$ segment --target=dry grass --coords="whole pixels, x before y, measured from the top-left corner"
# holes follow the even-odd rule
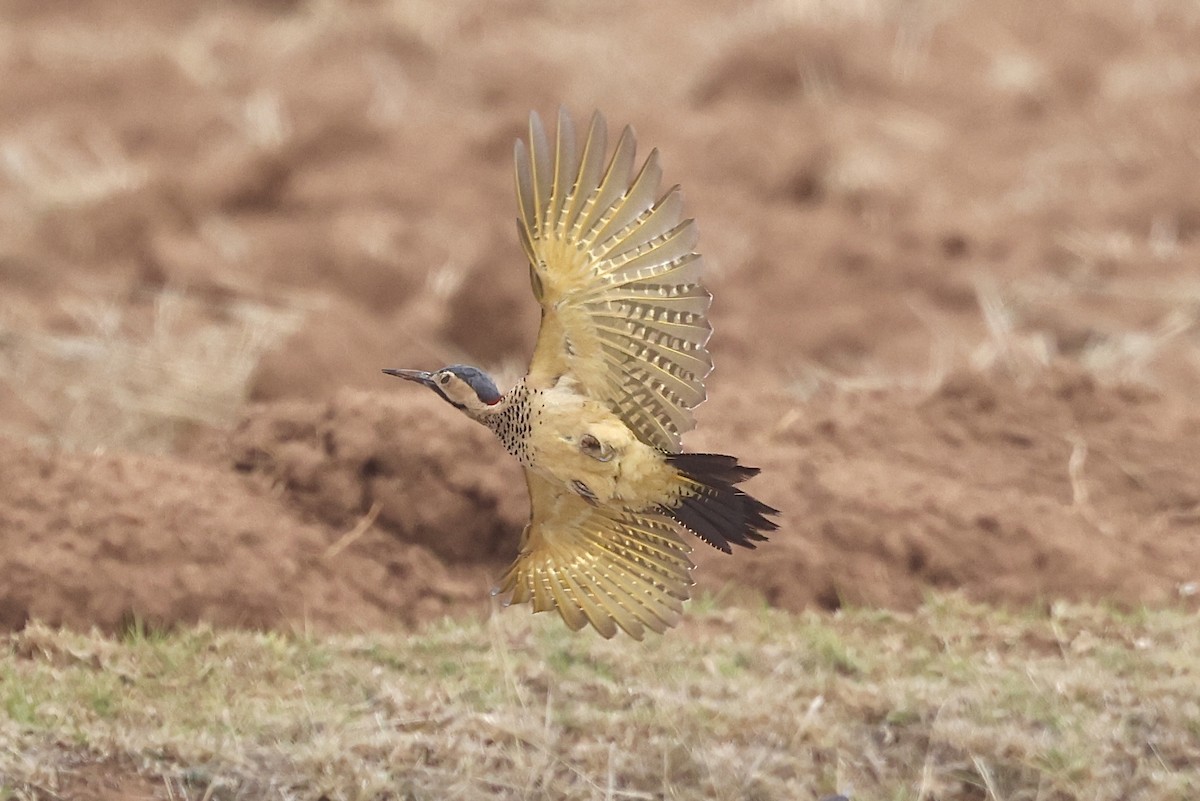
[[[231,302],[215,316],[208,304],[177,292],[164,291],[153,296],[148,322],[129,321],[121,305],[99,301],[80,302],[65,310],[74,323],[71,333],[33,330],[0,314],[0,383],[16,394],[38,423],[36,431],[0,424],[0,433],[74,450],[132,449],[153,452],[170,451],[178,433],[190,424],[229,425],[243,408],[251,376],[263,354],[296,328],[302,312],[248,301]]]
[[[1157,385],[1163,364],[1187,378],[1200,379],[1200,283],[1189,279],[1157,283],[1146,281],[1134,284],[1111,281],[1086,287],[1051,278],[1000,284],[993,276],[982,274],[973,282],[984,335],[977,340],[951,334],[944,318],[915,303],[912,310],[929,331],[929,357],[922,371],[889,371],[870,364],[858,373],[840,373],[810,361],[795,368],[788,389],[804,403],[824,391],[856,393],[892,388],[929,394],[942,387],[947,376],[964,367],[982,373],[1001,375],[1028,384],[1057,362],[1076,364],[1102,383]],[[1086,309],[1087,301],[1094,298],[1140,305],[1155,322],[1135,328],[1119,320],[1105,320],[1102,314],[1081,312],[1072,324],[1088,334],[1081,344],[1064,343],[1062,331],[1049,330],[1036,319],[1054,308]]]
[[[142,774],[162,798],[691,798],[814,799],[839,790],[861,799],[1182,799],[1200,792],[1200,636],[1193,617],[1168,610],[1127,614],[1096,607],[1056,606],[1051,613],[1011,613],[938,597],[913,615],[865,610],[795,616],[772,611],[695,609],[681,629],[645,644],[570,634],[556,621],[508,612],[484,622],[448,622],[414,635],[311,636],[186,630],[163,635],[134,631],[119,639],[34,628],[8,639],[0,661],[0,798],[56,798],[85,770],[79,761]]]

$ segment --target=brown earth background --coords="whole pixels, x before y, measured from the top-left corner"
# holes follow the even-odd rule
[[[634,124],[642,147],[662,150],[668,184],[680,181],[707,260],[717,368],[688,449],[729,451],[764,469],[752,491],[783,510],[781,531],[756,553],[697,552],[699,592],[796,609],[861,603],[911,608],[933,589],[1016,606],[1088,598],[1128,605],[1196,605],[1200,559],[1200,7],[1190,0],[743,2],[211,2],[7,0],[0,7],[0,611],[0,630],[18,629],[32,619],[78,627],[210,621],[218,625],[374,629],[489,611],[488,590],[513,552],[527,509],[520,472],[489,435],[428,394],[380,375],[379,367],[477,363],[511,383],[530,354],[538,321],[514,227],[511,151],[530,110],[604,111],[612,125]]]

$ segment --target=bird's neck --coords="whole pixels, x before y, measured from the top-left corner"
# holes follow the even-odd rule
[[[522,379],[502,397],[500,401],[485,410],[476,418],[494,432],[508,451],[524,464],[527,459],[527,444],[533,413],[530,397],[530,392]]]
[[[488,405],[482,404],[476,407],[464,409],[465,413],[477,421],[486,425],[491,425],[488,421],[504,414],[515,404],[522,402],[526,397],[527,391],[524,385],[524,378],[507,392],[495,403]]]

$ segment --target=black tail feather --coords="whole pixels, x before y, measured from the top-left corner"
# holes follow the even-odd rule
[[[753,549],[756,542],[768,540],[765,532],[776,530],[779,526],[766,515],[778,514],[777,510],[749,495],[735,485],[759,473],[759,469],[738,464],[736,457],[719,454],[700,454],[685,453],[668,455],[668,461],[685,477],[690,487],[675,505],[665,509],[675,520],[712,546],[727,553],[732,553],[731,544]]]

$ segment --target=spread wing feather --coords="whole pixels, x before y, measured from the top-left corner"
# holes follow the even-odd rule
[[[542,323],[527,381],[531,386],[547,386],[567,372],[577,379],[584,392],[606,403],[645,442],[668,452],[680,452],[680,434],[695,427],[691,410],[705,399],[704,379],[713,367],[706,346],[711,330],[706,314],[711,297],[699,283],[702,263],[695,251],[696,231],[692,220],[681,220],[682,204],[677,186],[660,195],[661,172],[655,150],[633,176],[636,146],[631,128],[625,127],[606,165],[606,126],[600,114],[594,115],[580,150],[569,115],[560,110],[556,137],[552,145],[536,113],[531,116],[528,149],[523,141],[516,142],[516,181],[519,206],[518,233],[530,262],[533,291],[543,308]]]
[[[690,548],[667,519],[653,514],[640,514],[588,505],[582,498],[527,470],[526,477],[531,499],[531,520],[523,535],[519,555],[501,581],[499,591],[509,594],[509,603],[531,603],[535,612],[556,610],[571,629],[578,630],[589,623],[605,638],[613,637],[619,628],[640,641],[647,629],[660,633],[678,621],[692,586]]]

